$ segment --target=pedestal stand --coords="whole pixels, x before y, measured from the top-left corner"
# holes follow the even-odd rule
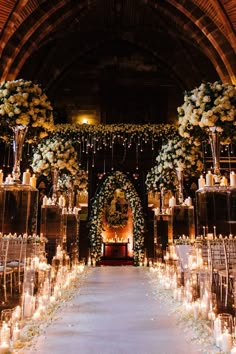
[[[197,230],[197,234],[207,236],[208,232],[214,236],[221,234],[223,235],[236,234],[236,187],[224,186],[220,186],[206,186],[196,191],[196,214]]]
[[[38,203],[38,190],[29,185],[15,183],[9,184],[2,184],[0,187],[0,230],[3,234],[7,234],[12,233],[32,235],[33,233],[37,233],[37,225]]]

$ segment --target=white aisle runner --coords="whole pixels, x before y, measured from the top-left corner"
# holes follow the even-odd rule
[[[86,277],[79,292],[69,302],[65,303],[57,314],[57,318],[46,330],[42,335],[35,339],[31,348],[23,351],[24,353],[47,354],[141,354],[195,354],[200,352],[200,348],[193,343],[187,341],[185,335],[177,325],[175,318],[168,315],[168,307],[154,298],[148,276],[143,268],[129,266],[117,267],[107,267],[93,268]]]

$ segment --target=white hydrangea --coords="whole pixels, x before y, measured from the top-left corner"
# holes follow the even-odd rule
[[[232,84],[224,83],[217,81],[213,83],[203,83],[203,84],[184,95],[184,102],[182,106],[177,108],[179,119],[179,134],[183,137],[193,137],[200,140],[207,137],[209,127],[216,126],[217,131],[221,131],[222,143],[236,138],[235,128],[234,130],[236,113],[236,86]]]
[[[31,165],[34,172],[40,174],[49,175],[53,169],[63,170],[63,172],[68,173],[74,176],[79,170],[79,163],[77,157],[77,153],[74,148],[72,144],[72,140],[66,140],[62,138],[52,135],[51,138],[47,137],[42,140],[35,149],[33,156]]]

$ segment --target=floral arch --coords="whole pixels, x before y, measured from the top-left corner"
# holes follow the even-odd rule
[[[139,261],[143,260],[144,254],[144,218],[140,199],[133,185],[129,179],[123,173],[119,171],[115,171],[115,172],[107,176],[105,180],[102,184],[95,197],[92,207],[90,222],[90,227],[89,236],[91,248],[91,257],[99,261],[101,257],[102,236],[103,224],[103,219],[104,211],[107,201],[111,195],[113,195],[116,189],[120,189],[124,193],[126,201],[129,201],[132,212],[133,218],[133,226],[134,248],[134,265],[138,265]]]

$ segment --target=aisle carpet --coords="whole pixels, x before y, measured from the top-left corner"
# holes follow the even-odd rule
[[[169,314],[168,307],[154,298],[152,290],[147,273],[147,269],[129,266],[113,267],[106,266],[91,268],[80,289],[70,301],[64,304],[57,314],[57,318],[40,336],[35,338],[31,349],[24,349],[22,353],[49,354],[133,354],[196,354],[202,350],[197,345],[187,340],[186,335],[176,324],[176,319]]]

